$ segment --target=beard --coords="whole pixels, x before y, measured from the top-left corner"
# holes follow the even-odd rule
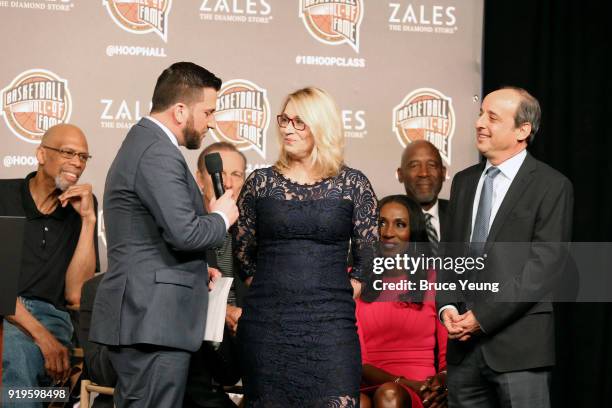
[[[73,183],[69,182],[61,177],[61,175],[57,175],[55,178],[55,183],[56,189],[58,189],[63,192],[67,190]]]
[[[185,143],[185,147],[191,150],[195,150],[200,148],[202,140],[201,136],[196,130],[194,126],[194,121],[191,115],[187,121],[186,126],[183,130],[183,136]]]

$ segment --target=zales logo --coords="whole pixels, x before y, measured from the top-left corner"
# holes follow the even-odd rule
[[[200,19],[210,21],[218,21],[238,23],[262,23],[267,24],[274,18],[271,14],[272,9],[267,0],[231,0],[203,0],[200,7]]]
[[[57,124],[64,123],[70,119],[72,103],[67,81],[50,71],[42,69],[32,69],[19,74],[11,83],[0,92],[1,100],[0,104],[5,121],[8,126],[15,135],[26,142],[39,143],[44,133],[51,127]]]
[[[434,89],[426,88],[420,88],[409,93],[393,110],[393,130],[403,148],[413,141],[423,139],[429,141],[437,147],[442,157],[447,163],[451,165],[451,142],[454,134],[455,122],[455,115],[451,98]]]
[[[456,8],[453,6],[446,7],[437,5],[430,6],[420,5],[413,5],[413,3],[409,3],[404,7],[399,3],[389,3],[390,15],[388,21],[390,31],[401,31],[446,34],[454,34],[457,30],[457,19],[455,15]]]
[[[364,4],[364,0],[300,0],[299,15],[311,35],[317,40],[323,43],[331,45],[339,45],[347,42],[356,52],[359,52],[359,32],[361,23],[363,18]]]
[[[250,81],[242,79],[236,79],[224,83],[218,94],[217,107],[215,114],[217,125],[213,131],[214,139],[227,141],[234,144],[240,151],[255,150],[262,158],[266,159],[266,135],[270,118],[270,110],[266,90]]]
[[[154,31],[167,43],[167,36],[168,16],[171,8],[172,0],[103,0],[103,4],[114,21],[118,26],[127,31],[136,34],[146,34]]]

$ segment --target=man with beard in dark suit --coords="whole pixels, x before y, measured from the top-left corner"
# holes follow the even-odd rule
[[[168,67],[159,77],[153,93],[151,114],[143,118],[130,129],[109,170],[106,182],[104,198],[109,267],[98,287],[93,310],[90,337],[92,341],[109,346],[109,358],[118,375],[114,398],[117,407],[177,407],[182,405],[191,354],[200,348],[204,334],[210,277],[206,262],[206,250],[222,245],[228,229],[237,219],[238,213],[231,189],[210,204],[207,212],[198,186],[179,148],[198,149],[207,131],[215,126],[214,112],[221,80],[203,67],[187,62],[179,62]]]

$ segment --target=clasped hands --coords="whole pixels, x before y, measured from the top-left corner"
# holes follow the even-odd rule
[[[442,408],[447,407],[448,390],[446,386],[446,372],[444,371],[427,378],[418,391],[418,393],[421,397],[424,408]]]
[[[455,308],[447,308],[442,313],[442,321],[448,332],[449,339],[455,339],[461,341],[467,341],[479,332],[482,331],[480,325],[472,311],[469,310],[463,314],[459,314]]]
[[[446,408],[447,404],[448,390],[446,386],[446,371],[442,371],[422,381],[412,380],[401,377],[397,377],[395,381],[411,389],[419,395],[425,408]]]

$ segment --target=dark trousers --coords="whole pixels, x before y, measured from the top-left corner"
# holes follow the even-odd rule
[[[447,380],[449,404],[449,408],[550,408],[549,386],[551,377],[550,369],[537,369],[502,373],[492,370],[487,364],[483,356],[481,346],[477,344],[474,349],[468,353],[459,365],[448,364],[448,376]]]
[[[191,353],[186,351],[149,345],[134,345],[130,346],[109,347],[109,357],[118,377],[117,384],[115,388],[114,399],[117,408],[144,408],[153,407],[166,408],[182,407]]]
[[[191,358],[183,408],[237,408],[223,390],[222,385],[234,385],[240,378],[239,368],[237,360],[237,351],[233,345],[235,340],[226,328],[222,344],[216,351],[210,343],[204,342],[199,350],[192,354]]]

